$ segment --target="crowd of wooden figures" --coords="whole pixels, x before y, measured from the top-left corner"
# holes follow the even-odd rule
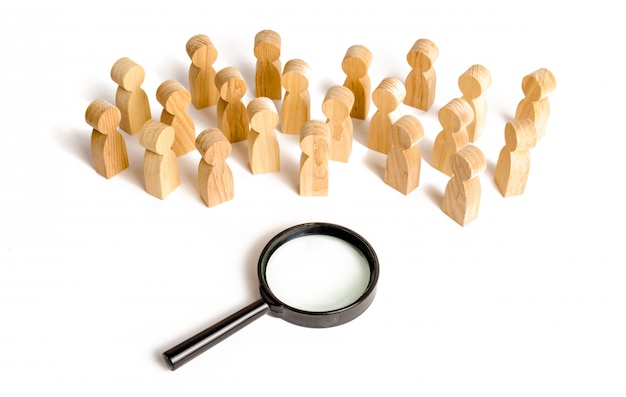
[[[249,164],[252,175],[280,171],[280,152],[275,130],[280,123],[279,132],[299,135],[301,151],[299,193],[308,196],[324,196],[328,194],[328,161],[348,162],[352,150],[353,118],[366,120],[372,100],[377,109],[370,121],[367,147],[387,155],[383,182],[406,195],[419,185],[421,157],[417,143],[424,135],[423,127],[415,116],[400,114],[398,108],[401,103],[427,112],[435,101],[436,75],[433,65],[439,53],[437,46],[428,39],[418,39],[408,53],[407,60],[412,68],[404,83],[393,77],[384,78],[372,92],[368,71],[372,58],[371,52],[363,45],[354,45],[347,50],[341,66],[346,76],[344,84],[331,87],[326,94],[321,107],[327,121],[310,120],[309,65],[301,59],[291,59],[282,67],[280,59],[281,41],[279,34],[271,30],[262,30],[255,36],[254,53],[256,59],[255,98],[246,105],[242,102],[248,86],[238,69],[229,66],[216,73],[213,64],[217,58],[217,50],[207,35],[199,34],[188,40],[186,49],[191,61],[189,72],[189,90],[177,80],[167,80],[158,87],[156,97],[163,108],[159,122],[152,119],[148,97],[141,87],[145,74],[144,69],[128,57],[121,58],[111,68],[111,77],[118,85],[114,105],[103,99],[93,100],[85,113],[86,122],[93,127],[91,142],[94,167],[103,177],[110,178],[128,167],[128,158],[124,139],[118,128],[131,135],[138,133],[140,144],[145,148],[144,165],[145,189],[151,195],[163,199],[181,183],[176,158],[197,149],[202,157],[198,169],[199,193],[205,204],[210,207],[234,198],[233,175],[226,161],[233,143],[247,139]],[[484,94],[492,82],[491,73],[483,65],[472,65],[457,81],[463,97],[453,99],[439,110],[438,116],[442,129],[434,141],[431,165],[451,177],[445,189],[442,210],[462,226],[477,217],[481,191],[478,176],[486,167],[486,158],[473,143],[481,136],[488,106]],[[504,134],[505,142],[498,159],[495,174],[495,183],[504,197],[523,194],[531,161],[529,152],[544,135],[550,110],[548,96],[556,87],[556,80],[549,70],[543,68],[526,75],[522,80],[523,99],[519,103],[513,121],[506,123]],[[207,129],[196,135],[194,123],[187,110],[191,104],[198,109],[217,105],[217,127]],[[283,100],[279,116],[275,100]]]

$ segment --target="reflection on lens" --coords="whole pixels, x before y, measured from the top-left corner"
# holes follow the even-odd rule
[[[269,259],[266,270],[266,278],[269,287],[276,297],[286,304],[294,308],[311,312],[325,312],[339,309],[349,305],[358,300],[363,294],[367,287],[370,280],[370,267],[362,253],[350,244],[338,238],[325,235],[306,235],[289,241],[276,250]]]

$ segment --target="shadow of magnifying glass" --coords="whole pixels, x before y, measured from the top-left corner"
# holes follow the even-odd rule
[[[257,271],[260,289],[260,299],[161,354],[170,370],[175,370],[260,317],[268,313],[296,325],[314,328],[327,328],[347,323],[362,314],[373,301],[379,274],[379,265],[377,256],[371,245],[360,235],[345,227],[329,223],[305,223],[288,228],[272,238],[264,248],[259,258]]]

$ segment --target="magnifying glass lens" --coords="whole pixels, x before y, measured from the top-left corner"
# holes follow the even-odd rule
[[[266,268],[266,279],[269,287],[276,297],[285,304],[297,309],[310,312],[323,312],[340,309],[353,303],[362,296],[370,281],[371,271],[369,264],[364,255],[351,244],[341,239],[326,235],[307,235],[289,241],[272,253]]]

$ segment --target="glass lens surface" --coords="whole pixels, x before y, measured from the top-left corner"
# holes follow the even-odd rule
[[[289,241],[277,249],[270,257],[266,269],[266,277],[267,283],[273,294],[285,304],[298,309],[311,312],[325,312],[339,309],[349,305],[358,300],[366,290],[370,279],[370,266],[362,253],[348,242],[335,237],[324,235],[306,235]]]

